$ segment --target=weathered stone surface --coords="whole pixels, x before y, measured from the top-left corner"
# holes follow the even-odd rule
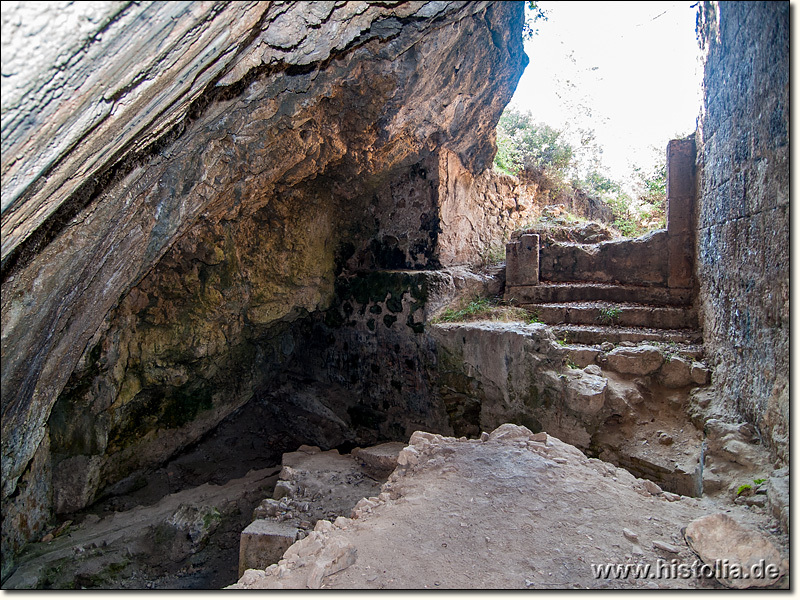
[[[330,303],[336,271],[373,240],[383,249],[380,219],[365,218],[376,192],[444,145],[471,171],[478,172],[491,162],[495,121],[510,97],[525,61],[521,43],[522,7],[513,5],[412,2],[398,5],[352,3],[105,5],[88,22],[74,9],[81,26],[59,32],[48,49],[16,54],[3,93],[3,286],[2,291],[3,515],[13,512],[5,503],[48,430],[44,425],[58,396],[63,402],[53,419],[56,460],[82,455],[102,457],[101,479],[108,481],[171,455],[252,397],[253,388],[265,386],[292,353],[294,342],[285,336],[287,323]],[[430,220],[425,232],[435,230],[436,214],[412,205],[407,214]],[[8,19],[13,35],[30,33],[20,20]]]
[[[587,281],[609,283],[644,285],[667,285],[667,235],[665,231],[659,230],[639,238],[607,241],[594,244],[583,244],[564,242],[544,243],[540,251],[539,264],[541,279],[555,282],[576,281]]]
[[[75,521],[50,533],[47,540],[34,542],[26,548],[21,564],[11,576],[3,581],[3,589],[144,589],[156,581],[165,588],[177,589],[189,586],[213,589],[225,585],[236,578],[239,534],[249,523],[249,513],[274,483],[274,469],[253,470],[242,478],[231,480],[223,486],[205,484],[165,496],[154,504],[137,506],[129,510],[104,512],[100,517],[91,513],[77,516]],[[220,564],[218,556],[225,556],[225,564]]]
[[[585,373],[580,376],[570,379],[566,387],[566,405],[571,409],[577,412],[592,415],[597,414],[603,407],[605,402],[608,383],[607,379],[590,373]]]
[[[686,386],[693,383],[692,372],[693,367],[690,361],[679,356],[672,356],[665,361],[660,370],[658,378],[659,382],[666,387],[671,388],[677,388]]]
[[[664,362],[664,358],[660,350],[654,346],[644,345],[636,347],[617,347],[606,355],[607,362],[606,367],[617,372],[636,375],[647,375],[652,373],[659,369]]]
[[[767,495],[768,501],[772,514],[779,520],[785,532],[789,533],[790,492],[790,487],[789,470],[787,466],[772,472],[767,482]]]
[[[697,362],[693,362],[691,366],[691,377],[693,382],[699,385],[707,385],[710,381],[710,370],[703,363]]]
[[[712,418],[707,420],[705,424],[707,450],[710,465],[715,463],[713,470],[719,472],[734,470],[745,470],[757,472],[769,469],[770,458],[764,447],[759,444],[759,438],[752,425],[748,423],[732,423],[722,419]]]
[[[693,286],[693,278],[696,229],[694,221],[696,197],[696,179],[695,164],[696,152],[695,135],[693,134],[686,139],[680,140],[670,140],[667,145],[667,191],[667,234],[668,268],[667,285],[674,288],[689,288]]]
[[[526,426],[533,431],[541,431],[544,425],[538,420],[549,413],[545,407],[563,402],[564,382],[558,378],[557,371],[561,369],[561,352],[548,328],[539,324],[481,322],[472,324],[438,324],[430,327],[430,336],[436,345],[437,359],[436,383],[455,434],[477,437],[483,431],[490,431],[507,422],[514,422]],[[582,428],[572,418],[566,417],[562,426]],[[558,428],[554,425],[547,430],[555,432]]]
[[[54,506],[55,513],[68,513],[76,511],[90,503],[94,498],[100,479],[100,469],[102,462],[99,457],[80,455],[68,458],[60,463],[53,474]]]
[[[241,577],[247,569],[263,569],[279,561],[286,550],[296,541],[299,530],[295,527],[289,524],[266,519],[260,519],[254,521],[244,529],[240,538],[239,577]]]
[[[540,239],[538,234],[528,234],[520,236],[518,240],[507,243],[505,250],[506,266],[506,284],[511,285],[536,285],[539,280],[539,255]]]
[[[370,447],[354,449],[351,454],[367,473],[376,477],[386,477],[397,467],[397,456],[406,444],[402,442],[390,442]]]
[[[533,225],[522,230],[515,231],[511,236],[511,240],[518,240],[522,235],[533,234],[538,234],[544,243],[551,244],[555,242],[570,242],[582,244],[594,244],[599,242],[612,240],[615,236],[613,232],[608,226],[594,221],[574,223],[568,225],[554,224],[548,220]],[[545,207],[544,213],[549,214],[549,207]]]
[[[789,288],[790,254],[789,181],[789,109],[790,105],[789,44],[790,6],[779,3],[724,3],[701,5],[697,31],[705,54],[704,97],[698,132],[699,197],[697,248],[697,273],[706,352],[726,404],[759,427],[772,450],[788,461],[789,409]]]
[[[509,239],[512,232],[534,218],[542,200],[535,189],[525,185],[515,178],[490,169],[476,175],[464,166],[459,158],[451,152],[442,152],[439,164],[440,207],[439,216],[441,232],[438,237],[438,250],[442,266],[450,266],[460,264],[474,265],[484,263],[502,262],[504,254],[504,241]]]
[[[428,589],[519,588],[636,588],[642,584],[633,578],[598,578],[585,563],[627,563],[633,550],[644,565],[674,561],[689,565],[695,558],[686,544],[680,542],[680,530],[688,523],[708,513],[708,503],[691,500],[670,503],[659,496],[640,493],[642,482],[623,469],[587,456],[556,438],[512,424],[505,424],[486,436],[490,441],[458,439],[416,431],[405,451],[413,450],[416,460],[396,469],[378,497],[364,499],[357,519],[339,521],[314,532],[288,550],[277,566],[236,583],[232,588],[257,589],[323,587],[331,589],[394,589],[411,587]],[[320,557],[344,554],[351,548],[353,560],[346,560],[347,567],[329,575],[313,576]],[[680,589],[717,587],[717,583],[695,575],[688,578],[662,577],[658,586]],[[786,554],[789,545],[777,536],[772,536]],[[734,505],[731,510],[739,516],[749,511]],[[523,561],[502,559],[509,556],[526,557]],[[391,540],[392,552],[386,552],[387,540]]]
[[[740,589],[774,586],[786,571],[780,554],[771,542],[758,532],[745,529],[729,516],[723,513],[703,517],[694,521],[687,526],[684,534],[687,542],[694,552],[708,565],[716,567],[716,561],[722,561],[729,566],[737,565],[747,577],[730,576],[730,572],[715,572],[716,579],[728,587]],[[760,576],[753,568],[760,569]]]

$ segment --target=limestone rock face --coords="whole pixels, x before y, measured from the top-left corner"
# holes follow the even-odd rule
[[[56,462],[83,455],[94,472],[71,478],[81,487],[70,498],[92,499],[92,489],[167,456],[200,436],[265,385],[295,350],[288,323],[329,303],[337,268],[373,240],[381,224],[370,212],[374,192],[444,145],[469,169],[478,172],[492,161],[494,127],[526,62],[521,43],[522,6],[503,3],[417,2],[401,3],[198,3],[134,4],[110,2],[95,7],[50,8],[34,16],[23,5],[4,15],[2,246],[2,513],[14,514],[12,495],[37,480],[46,462],[30,460],[53,430],[52,454]],[[29,535],[3,523],[4,558]],[[50,24],[63,17],[76,26],[55,32]],[[410,205],[407,212],[424,224],[424,209]]]

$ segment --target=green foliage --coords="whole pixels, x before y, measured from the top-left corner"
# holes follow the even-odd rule
[[[638,166],[633,168],[632,184],[637,191],[636,197],[632,198],[620,185],[601,173],[590,172],[580,184],[587,192],[603,199],[612,209],[614,217],[614,227],[625,237],[637,237],[656,229],[664,228],[666,224],[666,163],[661,162],[647,171]]]
[[[523,26],[523,39],[528,40],[532,39],[534,35],[538,35],[538,28],[534,28],[534,24],[539,20],[546,21],[548,20],[545,12],[538,5],[538,1],[527,1],[525,8],[525,20]]]
[[[562,132],[543,123],[535,123],[531,112],[521,112],[509,106],[502,114],[497,127],[498,153],[495,162],[499,169],[515,174],[523,170],[535,170],[551,173],[564,173],[572,164],[574,152],[572,146],[562,137]]]
[[[573,179],[573,186],[582,190],[589,195],[605,199],[616,197],[623,193],[620,184],[614,181],[606,175],[594,169],[588,172],[582,179]]]
[[[492,304],[488,298],[476,298],[467,304],[464,308],[458,309],[447,308],[435,321],[450,322],[463,321],[485,313],[491,308]]]
[[[431,321],[435,323],[448,322],[459,322],[485,320],[511,322],[511,321],[532,323],[539,322],[537,316],[522,308],[511,305],[511,300],[507,301],[500,298],[484,298],[476,296],[468,302],[456,308],[451,307],[446,309]]]
[[[767,480],[763,478],[757,478],[759,479],[754,479],[753,482],[757,485],[759,485],[765,482]]]
[[[620,182],[613,179],[603,172],[601,157],[602,151],[596,144],[593,130],[572,131],[571,136],[579,134],[580,142],[570,142],[567,131],[536,121],[530,112],[523,112],[509,105],[499,119],[497,129],[497,152],[494,163],[496,169],[505,173],[522,177],[534,182],[555,201],[562,195],[580,192],[603,201],[611,207],[614,227],[625,237],[635,237],[666,226],[666,165],[664,157],[647,169],[640,166],[634,167],[626,190]]]
[[[537,310],[531,310],[533,311],[528,311],[528,319],[527,323],[532,324],[543,323],[543,322]]]
[[[598,319],[601,323],[610,324],[617,321],[621,313],[621,309],[616,307],[609,307],[600,309],[600,313]]]
[[[744,493],[752,490],[752,485],[751,487],[749,484],[740,485],[737,491],[737,496],[741,495]]]
[[[578,369],[580,368],[573,360],[571,356],[572,355],[568,355],[565,361],[566,366],[571,369]]]
[[[481,254],[481,265],[486,266],[496,265],[505,261],[505,245],[497,243],[492,245]]]

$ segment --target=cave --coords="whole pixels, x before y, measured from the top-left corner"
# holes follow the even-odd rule
[[[524,427],[536,444],[553,436],[595,461],[626,469],[668,497],[725,496],[763,474],[763,502],[736,504],[784,545],[788,531],[789,401],[789,3],[721,1],[698,4],[698,37],[705,56],[704,98],[696,133],[668,146],[668,229],[640,239],[577,245],[523,231],[537,202],[536,193],[492,169],[497,123],[530,59],[523,52],[524,2],[287,2],[20,5],[4,16],[2,162],[2,587],[224,587],[242,577],[239,534],[278,489],[302,462],[328,452],[367,457],[369,447],[405,446],[503,439],[506,424]],[[25,569],[75,532],[160,503],[167,497],[173,504],[125,556],[84,544],[85,564],[53,551],[50,561]],[[503,297],[505,304],[537,311],[538,323],[441,323],[442,311],[476,295]],[[643,302],[647,311],[588,307],[589,323],[622,318],[625,327],[659,330],[646,338],[615,323],[613,337],[586,326],[572,302]],[[691,451],[665,465],[633,448],[631,441]],[[591,198],[579,198],[584,217],[603,220],[605,209]],[[338,514],[322,512],[305,522],[304,539]],[[357,477],[365,496],[380,497],[374,479]],[[238,496],[196,503],[229,484]],[[487,266],[487,256],[501,252],[501,266]],[[334,571],[317,573],[316,587]]]

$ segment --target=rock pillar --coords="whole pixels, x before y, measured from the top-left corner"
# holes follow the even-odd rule
[[[672,288],[688,288],[693,286],[694,245],[695,174],[695,161],[696,151],[694,137],[680,140],[671,140],[667,147],[667,220],[669,267],[668,286]]]
[[[511,242],[506,245],[506,285],[536,285],[539,281],[539,244],[540,238],[538,234],[527,234],[521,236],[519,241]]]

